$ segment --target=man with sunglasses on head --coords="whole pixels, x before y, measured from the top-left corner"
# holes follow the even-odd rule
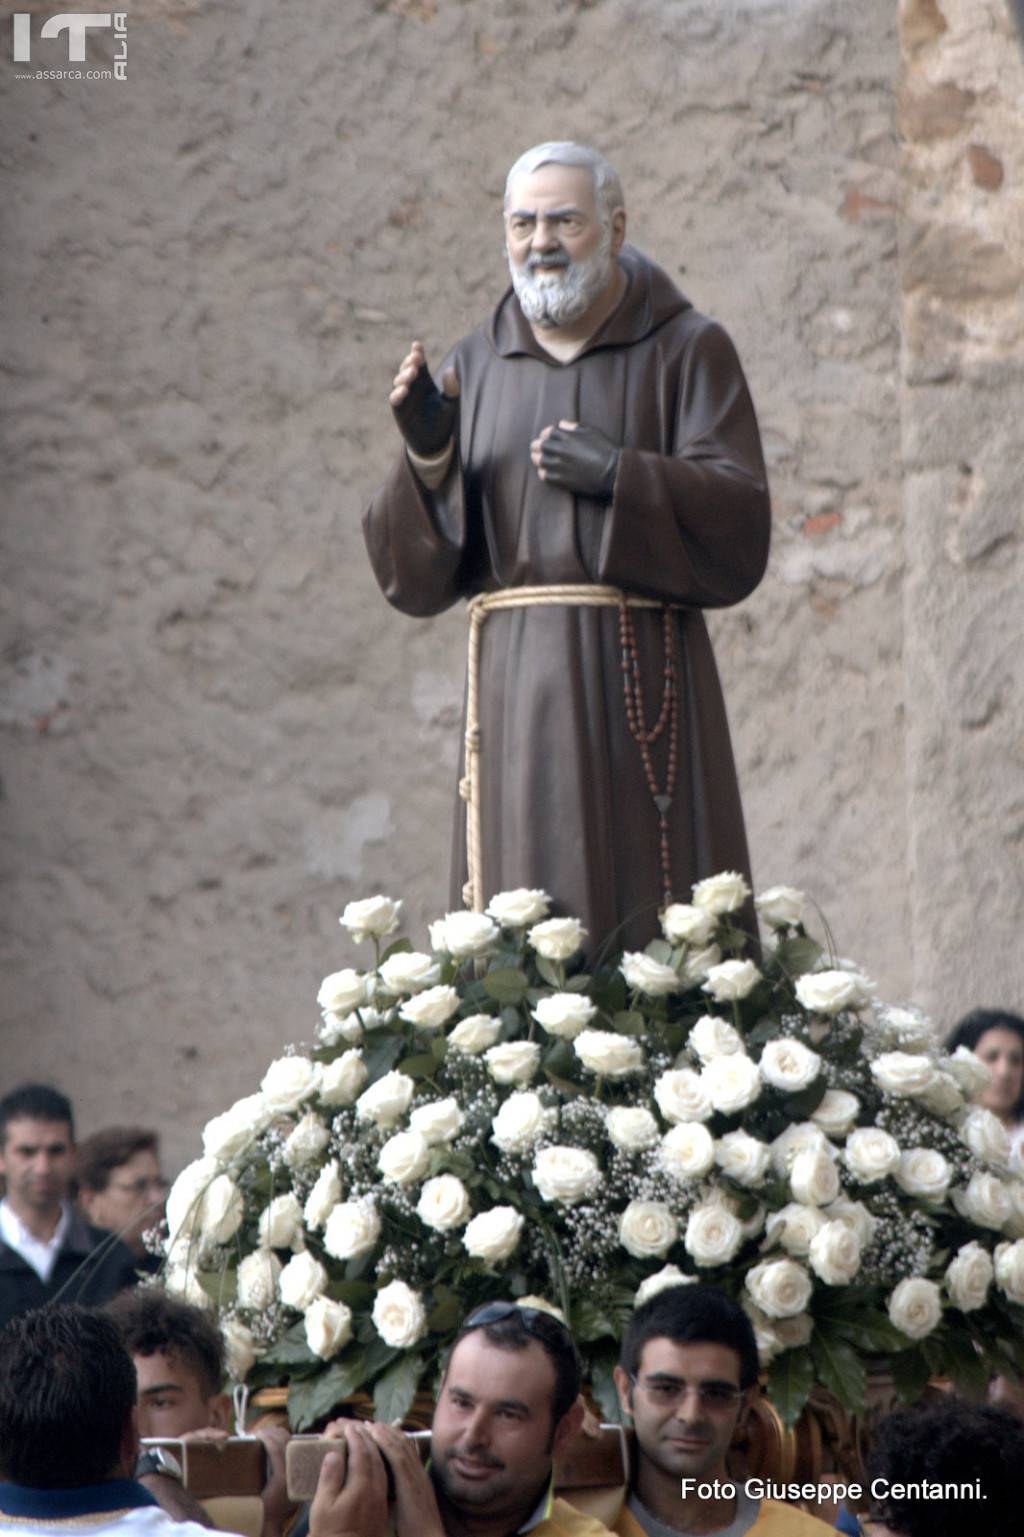
[[[681,1532],[733,1537],[825,1537],[833,1529],[795,1506],[747,1494],[743,1479],[729,1476],[728,1453],[735,1432],[743,1423],[758,1392],[758,1356],[752,1325],[743,1310],[716,1288],[695,1284],[664,1289],[637,1309],[625,1336],[615,1378],[621,1404],[635,1430],[635,1468],[627,1501],[613,1529],[621,1537],[672,1537]]]

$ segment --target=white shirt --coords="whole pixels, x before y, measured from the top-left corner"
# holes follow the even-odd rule
[[[210,1529],[190,1521],[176,1521],[162,1509],[149,1506],[138,1508],[51,1520],[37,1518],[25,1519],[0,1514],[0,1535],[15,1534],[19,1537],[69,1537],[69,1533],[82,1533],[92,1537],[210,1537]]]
[[[34,1270],[44,1284],[48,1283],[69,1226],[71,1213],[67,1203],[63,1203],[61,1214],[52,1237],[47,1242],[36,1238],[25,1225],[5,1198],[0,1203],[0,1238]]]

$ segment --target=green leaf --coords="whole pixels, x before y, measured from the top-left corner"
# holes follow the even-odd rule
[[[234,1301],[237,1287],[237,1278],[235,1269],[226,1269],[222,1271],[196,1271],[196,1278],[204,1291],[221,1308]]]
[[[622,1423],[623,1415],[613,1374],[617,1358],[615,1354],[601,1354],[590,1359],[590,1384],[592,1393],[598,1404],[606,1421],[613,1423]]]
[[[447,1050],[447,1040],[445,1036],[439,1032],[432,1041],[430,1051],[436,1067],[445,1057]]]
[[[573,1071],[577,1060],[574,1052],[568,1041],[563,1038],[556,1038],[543,1054],[541,1061],[543,1069],[550,1074],[564,1075]]]
[[[306,1340],[304,1321],[299,1321],[287,1330],[261,1359],[267,1360],[284,1368],[295,1364],[304,1364],[317,1359],[310,1350]]]
[[[661,939],[654,939],[646,947],[644,953],[663,965],[671,965],[673,951],[673,947],[668,941]]]
[[[376,1290],[370,1283],[356,1280],[332,1280],[326,1289],[326,1293],[331,1299],[343,1302],[355,1312],[367,1312],[372,1306]]]
[[[566,982],[564,991],[586,993],[590,985],[592,980],[590,976],[584,973],[580,973],[569,978]]]
[[[385,962],[393,955],[401,953],[410,953],[414,950],[411,941],[407,938],[400,938],[387,947],[381,954],[381,963]]]
[[[624,1035],[637,1036],[644,1036],[647,1032],[647,1026],[643,1015],[639,1010],[617,1011],[612,1017],[611,1022],[613,1030]]]
[[[770,1364],[768,1382],[768,1397],[781,1416],[788,1430],[795,1425],[816,1381],[815,1365],[811,1355],[806,1349],[791,1348],[786,1350]]]
[[[444,1334],[457,1327],[463,1315],[463,1305],[457,1293],[445,1286],[436,1286],[434,1290],[434,1306],[428,1316],[427,1325],[431,1333]]]
[[[845,1407],[851,1410],[859,1410],[863,1406],[866,1383],[866,1372],[863,1363],[852,1347],[838,1338],[834,1333],[817,1324],[810,1345],[821,1382],[834,1393]]]
[[[810,937],[805,934],[798,935],[794,934],[785,938],[777,947],[776,955],[781,966],[788,975],[795,978],[809,972],[816,964],[822,954],[822,948]]]
[[[606,1336],[616,1337],[616,1323],[599,1307],[588,1300],[583,1299],[573,1307],[571,1321],[573,1334],[579,1343],[587,1343]]]
[[[902,1352],[893,1357],[890,1367],[895,1385],[900,1398],[907,1403],[913,1403],[918,1399],[929,1381],[931,1370],[920,1348],[916,1347]]]
[[[820,1074],[813,1082],[800,1092],[787,1095],[785,1099],[786,1108],[795,1121],[807,1120],[822,1102],[827,1089],[827,1081],[824,1074]]]
[[[414,1078],[422,1078],[431,1076],[435,1069],[436,1063],[432,1053],[423,1053],[406,1057],[398,1063],[398,1070]]]
[[[373,1083],[392,1069],[406,1047],[405,1039],[400,1033],[376,1039],[373,1044],[364,1048],[364,1061],[368,1075],[368,1082]]]
[[[294,1432],[308,1431],[318,1422],[330,1416],[332,1412],[363,1385],[367,1375],[365,1353],[357,1349],[315,1378],[290,1385],[288,1401],[289,1424]]]
[[[387,1424],[404,1421],[414,1399],[424,1368],[423,1358],[416,1354],[404,1354],[377,1379],[374,1385],[374,1419]]]
[[[559,974],[554,962],[538,954],[535,958],[536,968],[539,974],[549,985],[557,990],[561,988]]]
[[[518,1005],[525,996],[528,986],[528,979],[525,973],[517,968],[504,967],[488,972],[484,979],[484,987],[487,995],[503,1005]]]

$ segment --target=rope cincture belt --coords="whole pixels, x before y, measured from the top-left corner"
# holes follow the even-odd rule
[[[463,902],[475,911],[483,911],[485,899],[482,862],[479,687],[480,630],[490,613],[502,609],[560,605],[619,608],[626,715],[630,731],[641,751],[645,774],[659,817],[664,902],[671,901],[671,875],[669,859],[668,822],[677,765],[678,705],[673,614],[685,605],[666,604],[657,599],[626,593],[615,587],[586,584],[557,584],[509,588],[479,595],[469,602],[470,626],[468,648],[464,778],[459,783],[459,793],[466,802],[466,844],[468,879],[463,889]],[[637,649],[630,609],[637,608],[662,610],[664,643],[663,698],[658,720],[649,732],[646,728]],[[668,729],[669,753],[665,789],[659,792],[650,755],[650,745]]]

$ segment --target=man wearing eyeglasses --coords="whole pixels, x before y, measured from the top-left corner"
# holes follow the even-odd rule
[[[715,1534],[720,1537],[823,1537],[833,1529],[792,1505],[748,1495],[742,1479],[729,1476],[728,1453],[735,1431],[743,1423],[758,1389],[758,1355],[752,1327],[743,1310],[715,1288],[695,1284],[668,1287],[637,1309],[626,1334],[615,1375],[621,1406],[634,1425],[636,1462],[631,1489],[614,1531],[621,1537],[675,1537],[676,1532]]]
[[[168,1187],[160,1169],[158,1136],[155,1132],[143,1128],[117,1126],[100,1131],[82,1141],[77,1147],[76,1166],[80,1205],[93,1226],[115,1233],[133,1251],[140,1269],[155,1274],[162,1263],[161,1257],[146,1250],[142,1235],[145,1230],[158,1228],[164,1217],[164,1202]]]

